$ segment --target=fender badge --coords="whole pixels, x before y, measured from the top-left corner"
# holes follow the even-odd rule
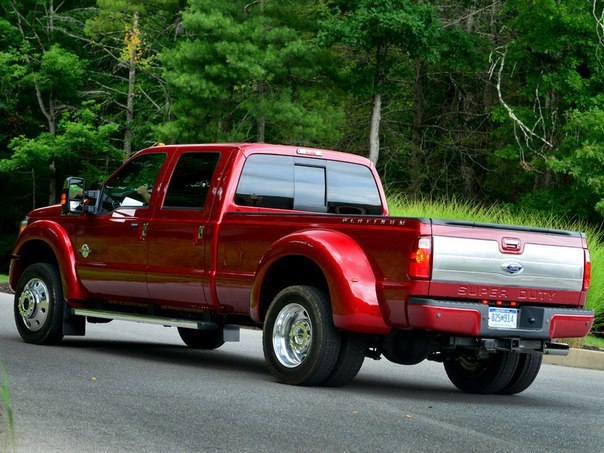
[[[505,272],[513,275],[522,273],[524,269],[522,265],[518,263],[514,262],[509,262],[501,265],[501,269]]]
[[[86,244],[84,244],[80,247],[79,251],[83,258],[87,258],[89,255],[91,251],[90,247]]]

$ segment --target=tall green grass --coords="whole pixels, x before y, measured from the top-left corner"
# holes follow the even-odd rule
[[[592,269],[591,285],[588,295],[586,307],[595,311],[596,315],[596,323],[593,328],[603,327],[604,323],[604,231],[586,223],[574,219],[539,213],[532,211],[514,209],[508,206],[498,205],[487,206],[476,202],[470,202],[455,200],[414,200],[396,196],[389,199],[391,215],[407,217],[425,217],[449,220],[465,220],[477,222],[481,222],[540,227],[574,231],[580,231],[586,233],[591,257]]]
[[[4,406],[4,414],[6,414],[6,419],[5,423],[9,429],[0,431],[0,432],[5,431],[4,446],[3,451],[11,451],[16,452],[16,445],[14,424],[14,420],[10,401],[8,385],[8,379],[1,360],[0,361],[0,375],[2,379],[2,384],[0,387],[0,409]],[[1,412],[0,415],[4,415]]]

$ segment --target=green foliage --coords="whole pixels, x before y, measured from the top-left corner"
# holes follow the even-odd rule
[[[6,419],[6,429],[0,430],[0,434],[5,432],[3,444],[4,444],[3,451],[11,451],[16,452],[16,441],[14,421],[12,409],[10,404],[10,400],[8,383],[8,379],[3,365],[0,358],[0,376],[2,379],[2,384],[0,387],[0,401],[1,403],[0,408],[3,409]]]
[[[327,80],[322,74],[326,54],[307,37],[313,34],[312,24],[308,21],[304,3],[290,1],[282,2],[265,2],[192,0],[182,16],[185,35],[173,50],[165,52],[162,59],[166,66],[165,76],[175,93],[172,108],[176,118],[161,129],[166,141],[262,141],[325,146],[334,142],[342,116],[334,104],[338,92],[331,91]]]
[[[62,174],[72,173],[81,174],[92,184],[98,184],[106,177],[110,169],[114,168],[116,163],[123,159],[122,153],[110,143],[110,138],[116,133],[117,127],[114,123],[99,124],[98,107],[92,100],[82,104],[81,110],[74,114],[65,113],[59,123],[56,136],[44,132],[33,138],[21,136],[14,138],[8,146],[13,152],[10,159],[0,160],[0,172],[13,172],[20,169],[36,168],[41,169],[47,166],[49,161],[54,161]]]
[[[405,52],[412,58],[419,58],[429,61],[435,60],[440,56],[439,48],[441,33],[441,25],[434,12],[432,5],[408,0],[358,0],[354,1],[336,1],[328,3],[329,7],[324,9],[324,18],[319,38],[324,44],[331,45],[338,43],[371,53],[379,47],[388,46],[396,46]]]
[[[75,54],[64,49],[59,44],[53,44],[50,49],[42,53],[39,70],[31,74],[29,78],[37,80],[40,90],[44,93],[60,93],[61,99],[77,99],[80,89],[82,85],[85,66],[84,62]]]
[[[379,92],[382,100],[378,170],[387,186],[400,193],[504,203],[512,210],[588,220],[596,226],[604,220],[603,188],[604,50],[592,12],[592,3],[581,0],[512,0],[496,3],[489,0],[420,2],[412,0],[239,1],[197,0],[76,0],[64,2],[43,0],[0,1],[0,191],[7,203],[0,224],[0,231],[12,232],[26,210],[48,203],[51,182],[78,173],[94,185],[122,159],[116,148],[135,150],[158,142],[264,141],[334,148],[367,156],[374,95]],[[503,101],[535,136],[525,137],[499,98],[498,84]],[[596,2],[596,15],[604,5]],[[54,159],[56,174],[48,166]]]
[[[551,160],[550,167],[554,170],[571,176],[582,196],[592,200],[592,206],[604,217],[604,110],[600,108],[593,108],[583,112],[575,110],[570,115],[566,126],[567,136],[563,146],[564,155]]]

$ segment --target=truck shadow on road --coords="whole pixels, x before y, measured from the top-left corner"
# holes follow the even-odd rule
[[[287,386],[275,382],[265,366],[264,359],[255,351],[255,355],[247,355],[237,351],[222,350],[208,351],[191,349],[185,346],[131,341],[81,339],[70,338],[59,347],[74,349],[94,355],[99,354],[173,365],[175,375],[185,368],[210,371],[215,379],[217,371],[221,379],[240,379],[244,377],[251,382],[273,383],[282,391]],[[353,396],[364,396],[379,399],[383,398],[432,402],[442,402],[478,405],[490,405],[495,404],[510,407],[524,407],[528,405],[543,408],[555,408],[560,406],[555,400],[538,397],[529,390],[522,394],[513,396],[465,394],[459,391],[445,378],[441,381],[437,379],[434,383],[423,383],[417,373],[406,377],[402,368],[400,380],[393,380],[391,376],[379,376],[379,371],[363,372],[351,383],[341,388],[309,387],[289,387],[292,394],[312,392],[316,395],[322,393],[338,393],[342,395],[349,393]]]

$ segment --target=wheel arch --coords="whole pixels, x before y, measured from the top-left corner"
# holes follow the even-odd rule
[[[281,238],[271,246],[260,262],[252,289],[250,303],[250,312],[253,320],[262,323],[269,306],[275,295],[287,286],[298,285],[316,286],[329,295],[334,323],[335,327],[348,331],[378,334],[383,335],[389,333],[391,329],[383,320],[377,296],[375,276],[367,256],[357,242],[343,233],[331,230],[303,230]]]
[[[64,299],[85,299],[78,280],[75,268],[75,255],[71,241],[68,234],[62,226],[55,222],[42,219],[28,226],[19,237],[13,251],[9,273],[9,283],[12,289],[16,289],[19,278],[28,266],[35,263],[49,263],[57,266],[61,277]]]

